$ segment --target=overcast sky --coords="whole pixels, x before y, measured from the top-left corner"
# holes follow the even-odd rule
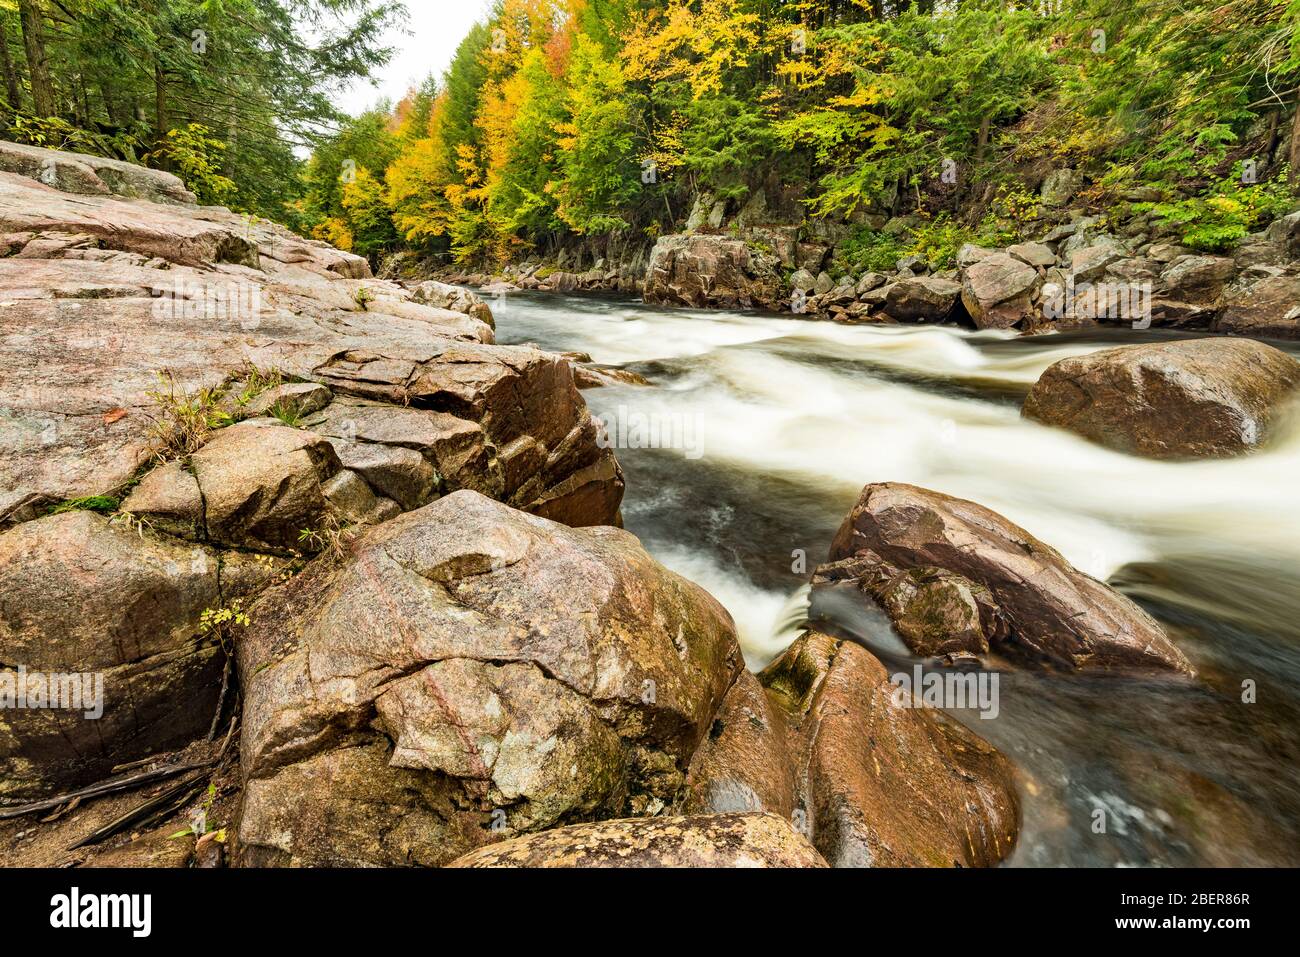
[[[344,111],[354,115],[374,105],[381,99],[387,98],[395,103],[414,85],[432,73],[439,77],[447,67],[458,45],[475,22],[485,18],[493,0],[405,0],[409,15],[407,31],[393,30],[385,41],[395,49],[393,60],[378,73],[376,86],[365,82],[357,83],[342,96],[338,104]]]

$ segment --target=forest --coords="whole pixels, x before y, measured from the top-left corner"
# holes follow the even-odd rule
[[[1136,198],[1179,227],[1189,248],[1221,252],[1287,206],[1300,168],[1300,137],[1290,137],[1292,156],[1273,157],[1289,136],[1300,73],[1296,0],[1134,0],[899,2],[872,0],[498,0],[493,15],[466,35],[445,75],[431,76],[400,101],[348,118],[330,106],[331,89],[383,66],[382,32],[402,17],[401,5],[367,0],[19,0],[2,6],[7,139],[137,160],[179,173],[204,201],[263,216],[371,258],[401,248],[477,266],[498,265],[584,237],[655,237],[680,230],[701,193],[741,207],[759,182],[777,177],[810,217],[852,227],[839,252],[850,268],[892,263],[905,248],[878,229],[881,214],[917,213],[910,249],[940,263],[963,242],[1008,243],[1030,232],[1038,210],[1024,174],[1046,163],[1088,170],[1092,183],[1083,198],[1093,210]]]

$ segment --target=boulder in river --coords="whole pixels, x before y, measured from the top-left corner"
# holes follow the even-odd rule
[[[703,867],[708,868],[823,868],[828,866],[817,850],[784,819],[772,813],[733,813],[708,815],[614,820],[570,826],[515,838],[479,849],[447,865],[456,868],[567,868],[580,867],[617,868]]]
[[[759,676],[775,703],[785,712],[794,766],[798,769],[795,817],[830,864],[837,867],[969,867],[994,865],[1013,849],[1019,828],[1019,806],[1010,763],[992,747],[939,711],[912,706],[880,661],[860,645],[813,631],[802,637]]]
[[[1300,383],[1300,363],[1274,347],[1253,340],[1210,338],[1196,340],[1125,346],[1061,360],[1045,370],[1022,407],[1024,417],[1070,430],[1110,448],[1154,458],[1179,459],[1228,456],[1254,450],[1268,439],[1271,427],[1295,396]]]
[[[883,312],[891,318],[900,321],[942,321],[949,318],[961,292],[960,284],[947,279],[926,276],[901,278],[885,287]]]
[[[988,866],[1011,852],[1018,832],[1018,802],[1010,764],[993,748],[938,711],[911,706],[878,659],[859,645],[814,632],[803,636],[755,679],[747,675],[734,685],[691,767],[686,809],[693,814],[767,810],[792,820],[833,866]]]
[[[1193,674],[1193,668],[1155,620],[1131,600],[1071,566],[1062,555],[1004,517],[978,504],[900,482],[868,485],[836,535],[829,555],[832,564],[856,559],[870,573],[892,578],[899,570],[940,569],[972,584],[991,597],[999,626],[981,626],[981,633],[1005,654],[1079,671],[1131,670]],[[984,618],[981,602],[976,598],[977,617]]]

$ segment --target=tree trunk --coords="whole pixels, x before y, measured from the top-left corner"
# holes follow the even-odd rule
[[[160,150],[166,145],[168,129],[167,101],[165,77],[161,64],[156,64],[155,69],[155,150]],[[167,157],[163,154],[157,157],[155,161],[157,168],[165,170],[169,167]]]
[[[1295,115],[1292,126],[1291,140],[1289,150],[1289,183],[1293,188],[1300,187],[1300,88],[1297,88],[1297,101]]]
[[[19,0],[20,18],[28,66],[34,113],[39,117],[45,118],[56,115],[55,94],[49,71],[44,38],[42,16],[38,0]]]
[[[21,90],[17,73],[10,55],[7,19],[0,19],[0,64],[3,68],[7,93],[7,103],[15,111],[22,109]]]

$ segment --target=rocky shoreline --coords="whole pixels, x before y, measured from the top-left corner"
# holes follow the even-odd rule
[[[660,237],[654,244],[615,250],[562,250],[557,259],[529,259],[491,273],[434,266],[446,282],[480,287],[493,294],[518,290],[552,292],[609,292],[643,296],[648,303],[695,308],[755,309],[847,324],[951,322],[979,329],[1013,329],[1029,334],[1107,326],[1191,330],[1258,338],[1300,340],[1300,212],[1289,213],[1242,240],[1230,253],[1206,253],[1179,244],[1177,231],[1150,213],[1122,205],[1108,217],[1080,208],[1064,208],[1080,184],[1063,194],[1055,180],[1042,183],[1042,200],[1049,211],[1037,240],[990,248],[967,243],[957,250],[950,265],[935,269],[919,255],[904,255],[889,269],[852,273],[839,264],[850,226],[784,219],[768,222],[763,215],[780,209],[762,191],[728,223],[724,215],[693,214],[684,233]],[[915,217],[875,217],[884,235],[905,236],[918,225]],[[414,265],[400,258],[390,266],[398,274]]]
[[[1022,782],[1013,763],[966,727],[907,695],[877,656],[818,620],[759,675],[746,670],[731,616],[708,592],[658,563],[620,523],[624,475],[578,390],[612,380],[582,358],[496,344],[489,302],[442,282],[375,280],[365,260],[214,207],[199,207],[167,173],[106,176],[84,157],[0,150],[10,163],[0,175],[0,452],[0,683],[93,673],[103,677],[102,715],[51,706],[0,710],[0,863],[137,866],[994,866],[1013,852],[1020,827]],[[976,504],[904,484],[867,485],[809,584],[883,611],[914,653],[956,676],[982,666],[1192,683],[1197,667],[1145,610],[1006,519]],[[1236,455],[1258,449],[1297,395],[1300,363],[1272,347],[1241,339],[1209,361],[1196,341],[1112,350],[1062,362],[1043,375],[1023,414],[1125,452],[1172,458]],[[953,278],[922,274],[914,262],[869,288],[865,321],[933,321],[963,310],[986,326],[1033,331],[1051,279],[1129,275],[1134,260],[1085,227],[1038,248],[971,254]],[[749,272],[737,240],[701,234],[661,241],[649,257],[647,297],[772,306],[786,292]],[[1158,276],[1166,303],[1199,299],[1220,323],[1241,275],[1177,255]],[[1237,265],[1263,283],[1295,283],[1293,266]],[[810,315],[850,316],[813,280]],[[1270,229],[1269,250],[1283,250],[1296,223]],[[635,281],[615,268],[600,283]]]

